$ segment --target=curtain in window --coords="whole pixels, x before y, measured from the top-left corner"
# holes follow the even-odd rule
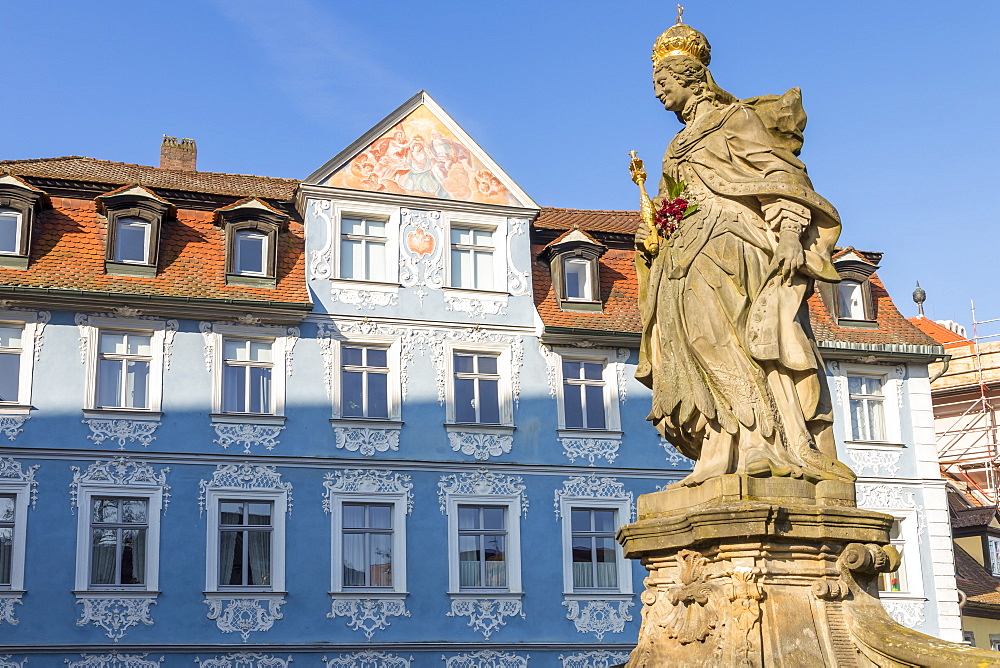
[[[241,582],[232,582],[232,573],[236,555],[238,532],[232,531],[225,531],[220,533],[220,539],[219,554],[220,562],[219,585],[235,585],[244,584]]]
[[[0,528],[0,585],[11,585],[13,528],[11,527]]]
[[[371,551],[370,560],[370,585],[374,587],[388,587],[392,585],[391,578],[391,563],[392,559],[391,534],[370,534],[370,547]]]
[[[270,532],[258,531],[251,531],[249,535],[249,571],[248,575],[249,585],[271,585],[270,570],[271,565],[270,552],[270,542],[271,536]]]
[[[126,532],[133,535],[131,541],[131,568],[134,584],[145,584],[146,533],[145,529]],[[123,565],[123,571],[125,570]]]
[[[344,586],[365,586],[365,572],[364,533],[344,534],[343,546],[344,576]]]
[[[91,562],[91,584],[104,585],[116,584],[115,577],[117,538],[117,533],[114,529],[108,530],[97,529],[92,532],[93,538]]]

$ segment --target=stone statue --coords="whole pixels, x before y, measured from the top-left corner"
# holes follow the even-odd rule
[[[682,23],[679,15],[677,23],[661,35],[653,48],[654,84],[657,98],[685,125],[665,150],[658,196],[651,201],[645,194],[643,165],[633,153],[632,177],[641,187],[643,221],[636,237],[643,333],[637,378],[653,390],[651,420],[662,435],[697,464],[682,484],[690,486],[726,473],[853,482],[853,472],[836,459],[832,407],[817,348],[811,334],[805,303],[817,280],[839,281],[829,257],[841,230],[836,209],[814,191],[798,154],[806,119],[798,88],[784,94],[739,100],[716,84],[709,70],[710,46],[704,35]]]

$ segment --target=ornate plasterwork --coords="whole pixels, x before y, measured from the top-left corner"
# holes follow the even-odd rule
[[[116,642],[123,638],[129,628],[138,624],[153,625],[153,621],[150,615],[150,606],[157,602],[150,596],[132,597],[122,596],[102,597],[78,597],[78,603],[83,605],[81,618],[77,622],[77,626],[85,626],[88,622],[105,630],[106,636]]]
[[[427,293],[423,288],[440,289],[445,285],[445,268],[444,253],[448,245],[444,237],[444,228],[439,211],[422,211],[403,208],[401,212],[401,244],[399,282],[404,287],[409,288],[418,287],[418,296],[422,307],[424,297]]]
[[[390,450],[399,451],[399,429],[383,429],[344,427],[334,427],[336,447],[351,452],[358,452],[364,456],[370,457]]]
[[[22,604],[20,595],[1,594],[0,597],[0,623],[5,622],[12,625],[16,625],[19,623],[15,615],[14,605]],[[0,664],[0,668],[2,668],[2,664]]]
[[[524,493],[525,487],[522,477],[516,476],[510,476],[494,473],[485,468],[482,468],[470,473],[462,473],[442,476],[438,485],[439,489],[438,494],[441,512],[447,514],[447,495],[515,495],[520,497],[520,507],[522,516],[526,516],[529,501]]]
[[[897,451],[872,450],[868,449],[848,449],[848,454],[854,465],[855,470],[860,473],[865,469],[869,469],[874,477],[880,475],[880,471],[884,468],[888,476],[895,476],[899,470],[899,463],[901,456],[901,452]]]
[[[484,295],[475,297],[444,294],[444,301],[445,311],[463,312],[472,317],[484,318],[488,315],[506,315],[507,295],[488,296]]]
[[[238,632],[241,636],[244,643],[248,641],[251,632],[265,632],[272,628],[275,621],[282,618],[281,607],[284,603],[284,599],[272,598],[233,598],[213,597],[204,601],[209,607],[207,617],[216,621],[217,628],[224,633]]]
[[[614,361],[617,377],[619,399],[620,403],[625,403],[627,398],[626,367],[626,362],[631,352],[625,348],[619,348],[615,350],[615,361]]]
[[[361,320],[339,320],[332,323],[319,323],[318,328],[318,339],[324,363],[324,379],[328,397],[334,398],[333,390],[337,372],[334,340],[344,341],[356,338],[370,336],[397,337],[400,342],[399,380],[401,389],[401,399],[405,401],[408,387],[408,367],[413,358],[415,339],[412,329],[376,322],[367,317]]]
[[[226,449],[231,445],[243,445],[245,454],[250,454],[253,446],[263,447],[270,451],[279,444],[278,437],[284,426],[280,425],[266,425],[245,423],[239,424],[219,422],[212,425],[219,437],[212,440]]]
[[[33,343],[33,357],[35,361],[39,361],[44,338],[44,332],[46,325],[50,322],[51,314],[49,311],[38,311],[26,309],[11,308],[11,300],[0,300],[0,317],[5,312],[12,314],[15,319],[20,319],[22,316],[27,324],[34,324]]]
[[[926,511],[923,505],[917,503],[915,499],[915,493],[898,485],[874,484],[860,484],[856,484],[857,504],[859,508],[871,509],[908,510],[915,512],[917,520],[917,532],[918,542],[922,543],[926,524]]]
[[[388,617],[410,617],[410,612],[406,610],[405,603],[402,599],[381,599],[377,598],[363,599],[339,599],[335,597],[332,602],[331,611],[327,614],[327,618],[344,617],[349,618],[347,624],[351,630],[362,631],[370,642],[376,631],[387,629],[390,624]]]
[[[333,658],[322,657],[326,668],[410,668],[413,657],[406,658],[380,651],[367,650],[348,654],[342,654]]]
[[[139,654],[120,654],[114,650],[107,654],[81,654],[80,660],[72,661],[66,658],[65,662],[69,668],[157,668],[164,660],[164,656],[156,660],[146,658],[149,653]]]
[[[377,307],[398,306],[398,296],[391,292],[331,287],[330,293],[332,301],[353,305],[358,310],[373,310]]]
[[[925,601],[897,601],[883,600],[882,603],[888,614],[897,622],[903,626],[913,629],[924,626],[926,620],[925,615]]]
[[[441,656],[445,663],[445,668],[527,668],[529,655],[522,656],[513,653],[490,650],[481,650],[460,654],[450,657]]]
[[[273,491],[285,492],[287,502],[286,513],[290,516],[292,509],[292,483],[281,481],[281,474],[276,471],[275,466],[244,464],[218,465],[213,474],[211,481],[203,480],[199,482],[200,493],[198,498],[200,514],[205,513],[207,493],[213,489],[236,490]]]
[[[414,345],[419,347],[422,353],[429,347],[436,375],[438,403],[444,405],[447,395],[448,373],[447,342],[490,344],[497,344],[509,347],[511,357],[510,374],[510,384],[512,396],[515,404],[519,402],[520,390],[520,372],[523,361],[523,344],[521,336],[502,333],[485,329],[477,325],[472,327],[455,330],[426,330],[415,334]]]
[[[563,482],[563,489],[554,491],[554,502],[555,514],[557,518],[562,517],[562,500],[567,497],[575,499],[608,499],[628,502],[630,522],[635,520],[634,497],[632,493],[626,491],[623,483],[619,483],[615,478],[593,475],[587,476],[573,476]]]
[[[27,420],[30,419],[30,415],[0,415],[0,433],[3,433],[10,441],[14,441],[19,434],[23,431],[22,427]]]
[[[605,633],[621,633],[626,623],[633,619],[628,610],[635,604],[631,601],[596,600],[567,600],[562,603],[567,607],[567,619],[573,622],[576,629],[579,633],[594,633],[598,641],[602,641]]]
[[[629,653],[625,652],[612,652],[604,650],[594,650],[596,651],[579,652],[565,657],[561,654],[558,658],[562,663],[562,668],[611,668],[616,665],[626,663],[629,659]]]
[[[38,464],[27,468],[23,468],[20,462],[12,458],[0,458],[0,480],[10,480],[29,484],[31,502],[30,507],[35,507],[37,500],[38,483],[34,478],[35,473],[40,467]]]
[[[684,456],[670,443],[661,437],[659,442],[664,449],[667,463],[673,468],[692,468],[693,461]]]
[[[841,373],[841,363],[837,361],[831,361],[827,363],[827,369],[832,376],[835,390],[836,404],[839,406],[843,406],[848,393],[848,381],[846,375]]]
[[[0,668],[24,668],[27,662],[27,658],[17,661],[11,659],[11,655],[2,655],[0,658]]]
[[[213,327],[213,323],[204,321],[199,322],[199,330],[203,337],[203,347],[206,370],[211,373],[214,367],[214,357],[215,351]]]
[[[481,461],[485,461],[491,457],[497,457],[510,452],[513,442],[513,436],[508,434],[502,434],[467,432],[450,432],[448,436],[450,445],[453,451],[472,456]]]
[[[517,616],[525,618],[520,599],[455,598],[451,602],[451,610],[445,615],[451,617],[469,617],[468,626],[474,630],[482,633],[486,640],[500,627],[506,625],[506,618]]]
[[[407,514],[412,513],[413,505],[412,484],[408,475],[388,471],[349,469],[325,474],[323,484],[326,491],[323,498],[323,511],[329,515],[333,510],[333,496],[338,493],[395,494],[401,493],[405,494],[407,506]]]
[[[513,296],[526,296],[531,295],[531,286],[528,272],[523,272],[517,269],[514,262],[513,242],[515,236],[524,235],[528,221],[524,219],[509,219],[510,229],[507,239],[507,291]]]
[[[588,459],[590,467],[595,465],[595,459],[604,458],[610,465],[617,458],[620,445],[620,439],[578,438],[560,438],[559,440],[565,454],[572,464],[578,459]]]
[[[291,377],[293,374],[294,349],[300,337],[300,329],[297,327],[287,327],[285,337],[285,363],[287,376]]]
[[[309,266],[310,278],[319,279],[327,279],[333,277],[334,267],[332,258],[333,238],[332,213],[332,202],[327,199],[313,199],[309,201],[311,215],[321,221],[325,242],[321,250],[312,250]]]
[[[539,341],[539,352],[546,364],[546,378],[549,395],[554,398],[558,397],[559,388],[558,383],[558,368],[561,362],[561,356],[554,352],[550,346],[544,344]]]
[[[256,652],[237,652],[202,660],[196,656],[195,661],[201,668],[287,668],[292,661],[292,656],[283,658]]]
[[[162,512],[166,512],[170,498],[170,486],[166,484],[166,475],[171,470],[166,466],[157,473],[149,464],[134,461],[126,457],[117,457],[105,462],[97,461],[81,473],[80,468],[72,465],[73,479],[71,486],[71,510],[77,508],[78,493],[80,484],[112,485],[146,487],[159,487],[162,491]]]
[[[164,331],[163,354],[163,367],[165,371],[170,369],[173,345],[176,334],[179,328],[179,322],[175,319],[169,319],[165,321]]]
[[[133,441],[140,444],[144,447],[148,447],[155,438],[153,434],[160,425],[160,421],[120,419],[86,419],[81,421],[88,426],[92,433],[87,438],[99,446],[103,444],[105,440],[117,441],[120,450],[124,450],[127,441]]]
[[[140,315],[140,310],[127,307],[117,307],[110,313],[100,313],[96,314],[80,313],[75,314],[74,321],[79,330],[79,349],[82,364],[86,364],[89,352],[90,336],[92,326],[91,318],[111,319],[120,318],[126,318],[130,320],[142,320],[162,324],[164,332],[164,336],[162,345],[163,365],[165,370],[170,368],[170,361],[174,339],[180,323],[175,319],[164,320],[154,316],[146,316]],[[36,360],[40,347],[40,341],[36,341]],[[48,316],[44,321],[48,323]]]

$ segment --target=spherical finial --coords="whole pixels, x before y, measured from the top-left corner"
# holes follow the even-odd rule
[[[918,306],[920,316],[924,316],[924,310],[923,305],[926,299],[926,292],[920,287],[919,282],[916,282],[916,287],[912,295],[912,299]]]

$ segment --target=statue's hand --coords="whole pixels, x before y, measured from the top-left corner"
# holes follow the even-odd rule
[[[790,230],[782,230],[779,236],[779,242],[776,248],[772,264],[776,269],[778,274],[784,282],[791,283],[794,276],[804,264],[804,252],[797,232]]]
[[[649,226],[643,223],[639,225],[635,235],[635,245],[638,250],[644,250],[644,243],[651,233]]]

